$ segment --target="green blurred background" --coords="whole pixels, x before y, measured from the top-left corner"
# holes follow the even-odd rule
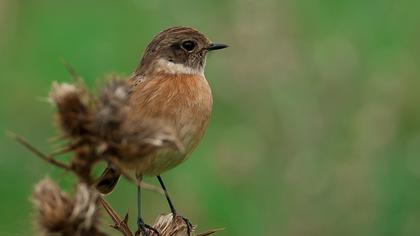
[[[53,108],[44,101],[53,80],[70,81],[69,75],[60,63],[60,57],[69,62],[93,89],[100,78],[111,72],[127,75],[136,67],[142,50],[154,34],[169,26],[182,25],[192,26],[207,34],[212,40],[232,45],[229,49],[209,55],[206,74],[214,92],[214,113],[204,140],[188,161],[163,176],[179,211],[189,218],[203,230],[214,227],[227,227],[220,235],[420,235],[420,1],[410,0],[393,1],[273,0],[196,1],[192,0],[167,1],[125,0],[118,1],[0,0],[0,131],[12,130],[28,138],[32,143],[46,152],[53,149],[47,139],[57,134],[52,121]],[[2,134],[0,138],[0,236],[33,235],[32,208],[29,199],[33,185],[47,175],[68,189],[72,186],[69,177],[39,160]],[[135,187],[122,180],[117,189],[108,198],[121,214],[129,209],[134,226]],[[147,191],[144,195],[144,214],[149,223],[160,213],[168,211],[164,197]],[[155,179],[145,179],[150,183],[157,184]]]

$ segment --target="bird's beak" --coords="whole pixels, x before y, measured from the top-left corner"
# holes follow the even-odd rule
[[[227,46],[229,45],[218,43],[211,43],[207,48],[208,51],[218,50],[221,49],[229,47]]]

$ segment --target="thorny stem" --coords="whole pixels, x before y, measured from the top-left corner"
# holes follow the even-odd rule
[[[165,191],[160,187],[156,186],[152,184],[147,183],[143,181],[142,180],[139,184],[127,171],[120,169],[118,170],[120,171],[122,176],[123,176],[129,181],[134,183],[142,188],[153,192],[158,193],[162,195],[165,195]],[[112,158],[111,161],[114,161]]]
[[[207,236],[215,233],[218,232],[225,230],[225,228],[216,228],[218,229],[213,229],[203,233],[198,234],[197,236]]]
[[[33,146],[27,141],[23,138],[12,132],[7,132],[7,135],[11,138],[16,141],[23,146],[40,158],[49,163],[55,166],[65,170],[67,171],[71,171],[72,170],[71,167],[52,158],[52,156],[44,154],[39,150]]]
[[[80,83],[82,81],[81,78],[74,68],[63,58],[62,57],[61,62],[64,66],[65,68],[71,76],[73,80],[77,83]]]
[[[49,154],[50,157],[55,156],[67,153],[73,151],[77,147],[77,143],[75,144],[70,144],[56,150],[55,150]]]
[[[99,200],[102,205],[107,212],[109,216],[110,216],[114,223],[114,225],[111,225],[113,228],[121,232],[123,235],[128,236],[133,236],[133,234],[129,228],[127,224],[128,220],[128,215],[127,213],[123,220],[121,220],[117,213],[113,209],[109,204],[109,203],[104,200],[104,199],[100,197]]]

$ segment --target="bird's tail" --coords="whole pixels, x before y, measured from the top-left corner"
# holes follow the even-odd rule
[[[103,194],[107,194],[111,192],[113,190],[117,183],[121,174],[121,172],[113,167],[112,166],[108,166],[103,172],[102,174],[98,179],[95,184],[96,189],[101,193]]]

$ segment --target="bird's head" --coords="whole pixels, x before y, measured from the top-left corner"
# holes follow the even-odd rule
[[[154,37],[147,47],[136,71],[137,76],[138,75],[146,76],[154,73],[175,74],[203,74],[204,70],[207,52],[225,48],[229,46],[223,44],[213,43],[203,34],[198,31],[188,27],[172,27],[161,32]]]

